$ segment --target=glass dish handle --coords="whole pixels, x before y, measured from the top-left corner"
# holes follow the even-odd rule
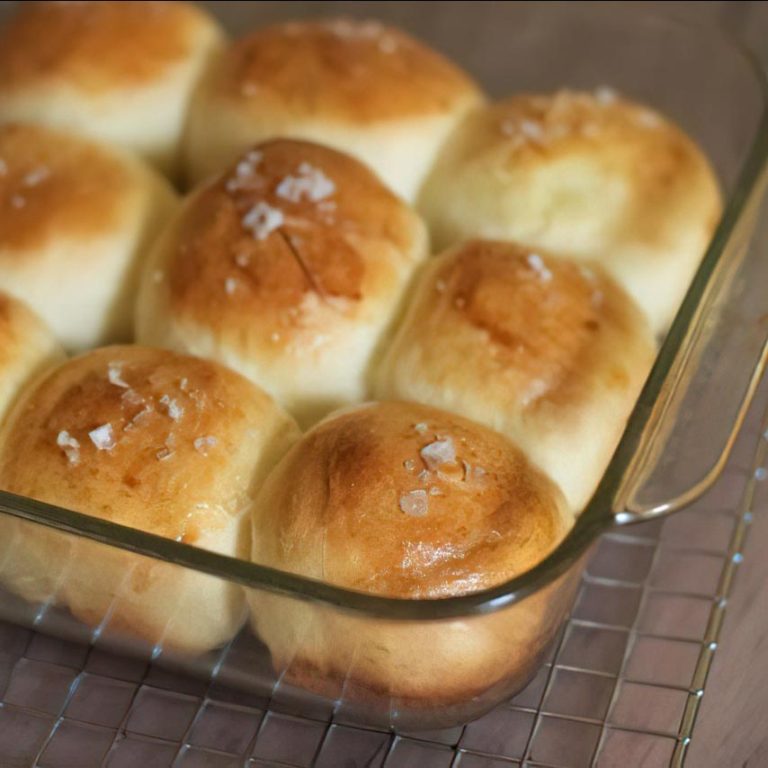
[[[611,494],[614,519],[617,525],[642,521],[680,509],[705,492],[721,473],[765,367],[768,350],[768,206],[765,193],[767,176],[763,173],[745,206],[744,215],[738,220],[727,210],[663,346],[605,477],[615,479]]]

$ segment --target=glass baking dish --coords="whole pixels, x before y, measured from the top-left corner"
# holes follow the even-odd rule
[[[62,570],[45,574],[48,600],[34,604],[0,590],[0,617],[53,634],[152,659],[168,667],[262,694],[265,700],[308,714],[333,712],[335,718],[412,730],[447,726],[473,719],[522,688],[540,664],[570,607],[583,562],[601,531],[672,512],[704,493],[722,468],[765,363],[768,328],[768,257],[768,222],[763,214],[768,146],[765,76],[750,55],[720,33],[621,9],[520,3],[497,5],[476,15],[468,3],[443,4],[438,18],[415,11],[413,31],[449,53],[457,24],[464,32],[466,57],[457,56],[493,94],[609,85],[670,115],[698,140],[715,165],[727,200],[724,215],[630,419],[621,442],[592,501],[562,544],[536,568],[496,588],[459,597],[435,600],[397,600],[355,592],[241,561],[10,494],[0,493],[0,578],[25,560],[25,543],[35,539],[69,554]],[[189,583],[187,594],[209,589],[241,595],[243,630],[223,647],[202,655],[135,638],[134,623],[151,597],[137,582]],[[59,603],[67,590],[86,590],[75,565],[84,558],[100,560],[108,601],[95,602],[87,624],[79,622]],[[258,5],[217,2],[210,7],[234,33],[266,20]],[[183,599],[162,620],[167,624],[205,622],[194,599]],[[410,17],[403,3],[366,4],[361,11],[403,23]],[[295,3],[271,4],[268,20],[296,15]],[[339,4],[315,3],[318,13]],[[251,605],[256,634],[244,606]],[[37,578],[33,561],[26,578]],[[256,633],[272,645],[271,654]]]

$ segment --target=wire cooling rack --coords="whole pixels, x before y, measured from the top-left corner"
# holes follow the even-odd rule
[[[752,515],[766,511],[768,498],[755,497],[767,472],[768,442],[763,437],[768,419],[750,419],[716,488],[693,507],[670,518],[603,535],[583,577],[577,601],[547,663],[523,693],[471,724],[439,732],[398,734],[338,722],[332,714],[274,694],[271,699],[172,674],[148,663],[110,655],[98,648],[67,642],[0,622],[0,768],[237,768],[274,765],[301,768],[529,768],[657,767],[683,764],[744,540]]]

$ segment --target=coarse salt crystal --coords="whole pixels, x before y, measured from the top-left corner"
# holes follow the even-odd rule
[[[415,424],[413,428],[416,432],[420,434],[424,434],[428,431],[428,427],[427,423],[421,422]]]
[[[174,451],[167,447],[165,447],[156,453],[156,458],[160,461],[165,461],[169,459],[174,455]]]
[[[422,469],[417,476],[419,481],[422,483],[426,483],[429,481],[431,473],[426,469]]]
[[[442,439],[438,439],[420,449],[420,455],[429,470],[439,469],[444,464],[450,464],[455,463],[456,459],[455,447],[451,438],[450,437]]]
[[[243,253],[237,253],[234,258],[236,265],[242,268],[246,268],[249,264],[250,260],[248,255]]]
[[[662,121],[659,115],[648,109],[640,109],[636,114],[636,122],[640,125],[647,128],[655,128],[661,125]]]
[[[104,450],[111,451],[116,445],[112,427],[110,423],[106,423],[92,430],[88,433],[89,437],[94,445],[98,450]]]
[[[388,54],[394,53],[398,48],[398,42],[393,37],[387,36],[383,36],[378,42],[378,47],[383,53]]]
[[[75,465],[79,463],[80,453],[79,454],[80,444],[78,440],[71,436],[69,432],[64,429],[57,434],[57,444],[64,452],[69,463]]]
[[[206,457],[208,454],[208,448],[213,447],[218,443],[217,439],[213,436],[207,436],[203,437],[199,437],[194,440],[194,449]]]
[[[531,253],[525,258],[528,264],[538,275],[543,282],[549,282],[552,278],[552,273],[546,266],[541,256],[536,253]]]
[[[253,175],[253,174],[263,158],[263,154],[257,150],[251,150],[237,163],[235,170],[235,176],[239,179],[246,179]]]
[[[543,129],[541,125],[533,120],[524,119],[519,122],[519,130],[522,135],[535,142],[541,142],[545,138]]]
[[[142,420],[152,412],[152,405],[146,404],[143,409],[133,416],[130,422],[124,427],[124,431],[131,431],[137,427]],[[131,393],[131,390],[126,391]],[[139,401],[143,403],[143,400]]]
[[[418,489],[407,492],[401,495],[399,499],[399,507],[401,511],[408,515],[416,517],[425,517],[428,511],[428,500],[427,491]]]
[[[605,106],[614,103],[618,96],[615,90],[607,86],[599,86],[594,90],[593,94],[596,101],[601,105]]]
[[[333,181],[320,169],[314,167],[304,161],[298,168],[298,175],[289,175],[282,179],[275,191],[277,196],[294,203],[299,203],[303,198],[312,202],[318,202],[335,193],[336,187]]]
[[[416,466],[416,462],[412,459],[406,459],[403,463],[404,468],[408,471],[411,472],[415,471]]]
[[[522,398],[522,404],[526,406],[538,399],[548,391],[549,387],[546,381],[539,378],[534,378],[530,383]]]
[[[184,409],[175,399],[171,398],[167,395],[163,395],[160,399],[160,403],[164,405],[166,408],[168,416],[174,421],[178,422],[184,414]]]
[[[381,35],[384,29],[383,25],[379,22],[371,20],[364,20],[336,19],[327,23],[327,28],[334,34],[339,37],[347,39],[376,39]]]
[[[275,230],[284,224],[284,216],[281,210],[272,206],[262,201],[255,204],[244,216],[242,220],[242,224],[257,240],[264,240]]]
[[[28,172],[24,177],[23,181],[26,186],[31,187],[35,186],[47,178],[50,174],[49,169],[44,166],[40,166]]]
[[[432,486],[429,490],[429,495],[434,496],[443,495],[443,493],[441,489],[436,486]]]
[[[263,154],[258,150],[250,150],[243,158],[238,161],[233,174],[226,182],[225,188],[228,193],[233,193],[241,189],[248,187],[250,182],[256,173],[257,169],[263,158]]]
[[[130,389],[130,385],[122,379],[122,372],[123,364],[119,362],[110,362],[108,365],[108,379],[110,383],[118,387],[126,389]]]
[[[225,291],[228,295],[232,295],[235,293],[237,286],[237,282],[235,278],[229,277],[225,280],[224,287],[225,285]]]
[[[144,399],[139,393],[134,390],[129,388],[122,395],[121,399],[122,401],[131,405],[140,405],[144,403]]]

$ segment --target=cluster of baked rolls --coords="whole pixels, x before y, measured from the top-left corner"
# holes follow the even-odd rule
[[[339,20],[276,24],[229,42],[215,22],[194,6],[167,2],[42,3],[24,3],[0,33],[0,291],[0,489],[349,589],[391,598],[446,598],[496,586],[533,567],[554,550],[592,497],[654,359],[656,339],[669,324],[718,220],[721,202],[714,173],[696,144],[665,116],[606,89],[519,95],[491,103],[467,73],[406,33],[374,21]],[[554,590],[541,593],[521,613],[439,623],[377,622],[234,584],[1,517],[0,580],[31,601],[54,600],[91,627],[107,624],[131,637],[197,654],[233,637],[247,616],[287,678],[328,695],[382,696],[411,704],[460,701],[528,673],[554,632],[564,597]]]

